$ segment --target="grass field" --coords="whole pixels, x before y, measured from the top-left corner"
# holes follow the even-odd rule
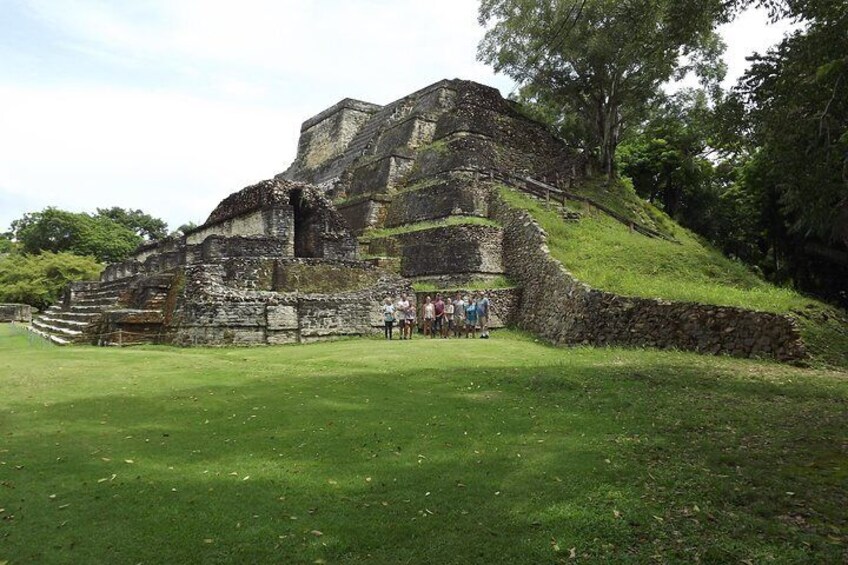
[[[848,557],[848,375],[844,373],[687,354],[590,348],[556,349],[505,331],[488,340],[385,342],[374,338],[276,349],[50,348],[0,325],[0,563],[250,563],[435,563],[708,562],[757,563],[844,562]]]

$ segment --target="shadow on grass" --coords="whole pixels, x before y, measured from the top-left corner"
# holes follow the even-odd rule
[[[280,377],[292,368],[269,366],[251,381],[177,387],[167,392],[119,391],[47,404],[33,399],[15,403],[2,418],[0,558],[17,562],[291,562],[532,563],[566,561],[570,556],[643,562],[659,554],[665,559],[840,559],[844,537],[844,476],[845,390],[829,382],[798,381],[799,371],[780,372],[776,380],[736,374],[763,366],[729,361],[712,370],[691,362],[694,356],[628,353],[623,355],[579,355],[561,362],[492,362],[486,366],[444,370],[436,363],[376,371],[357,361],[322,370],[320,378]]]

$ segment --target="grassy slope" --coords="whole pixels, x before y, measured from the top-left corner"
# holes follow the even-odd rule
[[[490,341],[468,340],[393,342],[362,340],[296,347],[218,350],[57,348],[34,346],[0,326],[0,561],[97,563],[260,562],[552,563],[567,560],[572,549],[578,560],[646,562],[667,561],[837,562],[846,558],[848,460],[842,444],[848,430],[846,374],[671,352],[546,347],[516,334],[500,333]]]
[[[667,220],[664,231],[673,233],[679,244],[643,236],[595,209],[582,207],[583,219],[575,223],[564,222],[556,213],[545,209],[544,204],[508,188],[501,188],[502,195],[513,205],[529,210],[550,236],[548,243],[552,255],[559,260],[578,278],[596,288],[626,295],[734,306],[758,310],[798,315],[802,329],[814,353],[827,362],[848,367],[848,330],[843,313],[818,301],[804,296],[790,289],[776,287],[761,279],[742,263],[730,260],[686,230]]]

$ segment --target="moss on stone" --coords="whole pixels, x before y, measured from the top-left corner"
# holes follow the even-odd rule
[[[355,291],[364,289],[376,283],[380,275],[376,270],[334,265],[288,264],[281,267],[278,271],[274,286],[274,290],[278,292],[297,292],[309,294],[315,293],[320,294]]]
[[[404,225],[391,228],[373,229],[366,230],[359,240],[362,242],[367,242],[376,239],[386,238],[408,233],[442,227],[461,225],[478,225],[494,227],[499,227],[498,223],[489,219],[476,216],[452,216],[441,220],[427,221]]]

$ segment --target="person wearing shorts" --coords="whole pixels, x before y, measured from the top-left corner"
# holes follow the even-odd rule
[[[490,309],[491,304],[489,300],[482,291],[477,294],[477,310],[478,322],[481,331],[480,336],[481,339],[489,339],[489,333],[488,329]]]
[[[467,305],[465,311],[465,323],[466,339],[470,336],[476,338],[477,318],[477,307],[475,302],[472,299],[467,301]]]
[[[454,315],[453,324],[454,336],[458,338],[461,337],[464,330],[465,320],[465,310],[466,304],[463,300],[460,293],[456,293],[453,303],[454,309]]]
[[[395,306],[396,317],[402,340],[407,339],[407,313],[410,307],[410,305],[405,294],[402,294]]]
[[[445,338],[449,338],[454,331],[454,316],[455,306],[453,301],[449,297],[445,303],[444,312],[444,321],[442,335]]]
[[[429,296],[426,299],[423,309],[423,321],[424,337],[428,336],[433,337],[433,327],[436,316],[434,303],[433,305],[432,300]]]
[[[436,299],[433,305],[434,306],[435,316],[433,323],[432,333],[431,337],[435,337],[437,335],[444,338],[445,318],[445,303],[442,298],[441,294],[437,294]]]
[[[406,315],[405,330],[407,335],[406,339],[411,340],[412,338],[413,332],[416,326],[416,307],[414,304],[410,304],[406,311]]]

